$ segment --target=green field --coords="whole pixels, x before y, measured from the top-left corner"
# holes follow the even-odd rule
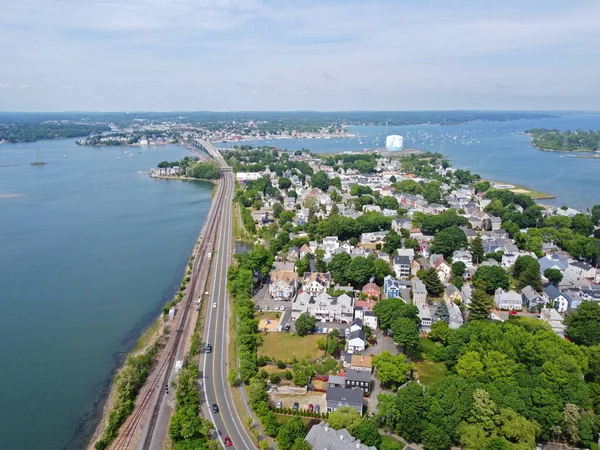
[[[262,345],[258,347],[258,354],[274,358],[274,360],[290,361],[295,357],[299,360],[306,359],[311,360],[324,353],[318,349],[316,343],[317,339],[322,336],[317,334],[301,337],[291,333],[284,333],[270,332],[261,334],[263,341]]]
[[[419,378],[419,379],[423,385],[428,386],[439,380],[444,377],[447,370],[446,366],[442,363],[438,363],[427,361],[418,361],[414,363],[416,368],[415,372],[415,376]]]
[[[382,443],[385,442],[390,442],[390,443],[398,445],[398,448],[403,448],[405,447],[405,443],[391,436],[382,434]]]

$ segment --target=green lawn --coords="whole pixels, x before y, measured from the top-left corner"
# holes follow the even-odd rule
[[[295,357],[298,360],[306,359],[311,360],[324,353],[317,348],[316,342],[318,338],[323,336],[316,334],[302,337],[289,333],[267,332],[269,333],[262,333],[263,344],[258,347],[258,354],[274,358],[275,360],[290,361]]]
[[[439,380],[444,377],[447,370],[446,366],[442,363],[438,363],[427,361],[418,361],[414,363],[416,368],[415,372],[415,376],[418,377],[423,385],[428,386]]]
[[[398,445],[398,448],[404,448],[405,446],[405,444],[401,441],[391,436],[382,434],[382,443],[387,441],[388,442]]]

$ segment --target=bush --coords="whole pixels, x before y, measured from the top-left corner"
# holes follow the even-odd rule
[[[279,360],[277,362],[277,367],[280,369],[285,369],[286,367],[286,365],[283,361]]]
[[[273,384],[279,384],[281,381],[281,379],[279,375],[272,375],[270,378],[270,382]]]
[[[293,375],[291,371],[290,370],[286,370],[283,374],[286,380],[291,380],[293,379]]]

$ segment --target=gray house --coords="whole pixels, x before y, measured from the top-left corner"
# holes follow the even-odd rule
[[[362,416],[364,403],[363,400],[363,390],[334,387],[328,387],[326,395],[327,412],[333,412],[342,407],[350,407],[356,409]]]
[[[329,426],[325,421],[313,426],[305,437],[306,442],[314,449],[337,450],[376,450],[376,447],[372,446],[367,446],[363,444],[358,440],[351,436],[349,432],[345,428],[338,430],[329,427]]]
[[[371,376],[370,372],[366,371],[358,371],[350,368],[345,371],[345,387],[352,389],[358,389],[362,390],[365,394],[369,394],[371,391]]]

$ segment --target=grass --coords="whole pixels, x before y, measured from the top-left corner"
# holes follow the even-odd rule
[[[281,312],[277,312],[276,311],[272,312],[256,312],[255,317],[255,319],[259,321],[263,319],[278,320],[281,316]]]
[[[281,415],[276,413],[278,422],[281,425],[283,425],[291,420],[294,416],[292,415]],[[307,417],[299,416],[302,420],[305,426],[307,427],[311,420],[316,419]]]
[[[427,361],[418,361],[414,363],[416,368],[416,375],[420,380],[423,385],[428,386],[441,379],[444,377],[447,370],[446,366],[442,363],[438,363]]]
[[[321,336],[317,334],[302,337],[291,333],[279,333],[271,332],[261,334],[263,342],[258,349],[258,354],[273,358],[276,360],[291,361],[294,357],[299,360],[304,359],[310,360],[322,353],[317,347],[316,342]]]
[[[399,448],[404,448],[405,445],[407,445],[403,442],[391,436],[382,434],[382,443],[384,442],[388,442],[399,446]]]
[[[159,327],[160,318],[157,318],[144,332],[138,339],[132,353],[135,353],[147,347],[154,339]]]

